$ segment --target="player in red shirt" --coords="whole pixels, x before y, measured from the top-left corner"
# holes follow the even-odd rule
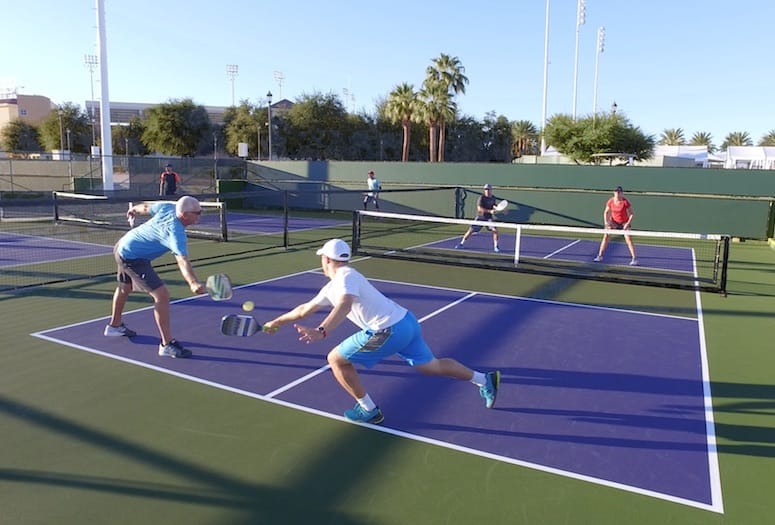
[[[634,217],[634,213],[631,205],[628,199],[623,196],[623,189],[619,185],[615,190],[613,195],[606,203],[604,210],[603,217],[606,229],[629,230]],[[629,264],[634,266],[638,264],[634,245],[630,236],[625,234],[624,237],[631,255],[631,260]],[[610,234],[605,234],[600,245],[598,255],[594,260],[596,263],[602,261],[603,256],[609,241]]]
[[[172,170],[172,164],[167,164],[164,171],[160,175],[160,187],[159,192],[161,196],[170,195],[175,195],[179,188],[181,182],[179,174]]]

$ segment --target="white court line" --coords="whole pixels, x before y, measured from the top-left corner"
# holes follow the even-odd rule
[[[548,259],[557,254],[568,249],[581,241],[582,240],[578,239],[564,246],[559,249],[554,251],[543,257],[543,259]]]

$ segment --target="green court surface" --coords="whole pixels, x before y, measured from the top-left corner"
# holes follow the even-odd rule
[[[366,276],[428,285],[690,316],[696,315],[697,299],[702,303],[724,512],[714,512],[413,440],[282,406],[35,338],[30,333],[108,316],[114,285],[112,277],[31,287],[0,295],[3,343],[0,347],[0,525],[33,524],[340,524],[346,525],[439,524],[721,524],[750,525],[772,523],[775,506],[775,356],[770,338],[775,300],[775,253],[765,242],[748,242],[732,244],[727,298],[716,294],[369,258],[353,262]],[[232,253],[224,257],[203,258],[193,264],[200,277],[226,271],[237,285],[313,269],[320,263],[312,245],[286,251],[270,247],[251,253],[228,244],[197,240],[191,250]],[[175,300],[189,293],[174,265],[162,269]],[[135,293],[126,310],[149,307],[149,297]],[[304,351],[319,352],[322,366],[328,346],[304,347]],[[498,330],[497,326],[476,326],[469,330]],[[339,388],[331,376],[330,389]]]

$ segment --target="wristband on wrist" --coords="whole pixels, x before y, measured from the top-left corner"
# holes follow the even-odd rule
[[[328,335],[324,326],[319,326],[317,329],[317,331],[321,333],[323,337],[324,338]]]

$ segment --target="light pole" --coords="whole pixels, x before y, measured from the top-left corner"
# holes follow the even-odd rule
[[[90,116],[92,132],[92,146],[96,145],[96,131],[94,113],[94,100],[93,77],[94,70],[98,64],[98,58],[94,55],[84,55],[84,62],[90,72],[90,77],[91,95],[89,112]]]
[[[67,140],[67,150],[68,168],[68,172],[70,180],[72,181],[72,164],[71,145],[71,141],[70,137],[71,135],[71,131],[68,127],[66,130]]]
[[[545,130],[547,122],[547,99],[548,77],[548,68],[549,60],[548,56],[549,50],[549,23],[550,1],[546,0],[545,29],[544,69],[543,88],[542,117],[541,142],[541,155],[543,156],[546,151],[546,147]]]
[[[257,126],[257,157],[260,162],[261,158],[261,141],[260,136],[261,138],[260,129],[260,123],[258,123]]]
[[[59,127],[60,129],[60,152],[64,152],[64,135],[63,122],[62,118],[63,116],[63,112],[61,108],[58,108]]]
[[[235,79],[238,74],[238,65],[232,64],[226,65],[227,76],[231,82],[232,88],[232,106],[235,106]]]
[[[268,160],[272,160],[273,156],[272,143],[272,124],[271,111],[272,95],[271,91],[268,91],[266,96],[267,100],[268,126]]]
[[[599,60],[600,54],[604,51],[605,35],[605,28],[601,26],[598,30],[597,45],[596,51],[595,70],[594,86],[593,107],[593,120],[596,116],[597,110],[597,100],[598,78]]]
[[[614,115],[616,114],[618,107],[617,103],[614,100],[611,106],[611,114]]]
[[[217,179],[217,133],[213,131],[213,138],[214,150],[213,154],[214,162],[214,167],[213,182],[214,184]]]
[[[585,24],[586,6],[586,0],[578,0],[577,11],[576,33],[575,36],[575,53],[574,74],[573,97],[573,120],[576,121],[577,109],[577,94],[578,72],[579,44],[579,40],[581,25]]]

